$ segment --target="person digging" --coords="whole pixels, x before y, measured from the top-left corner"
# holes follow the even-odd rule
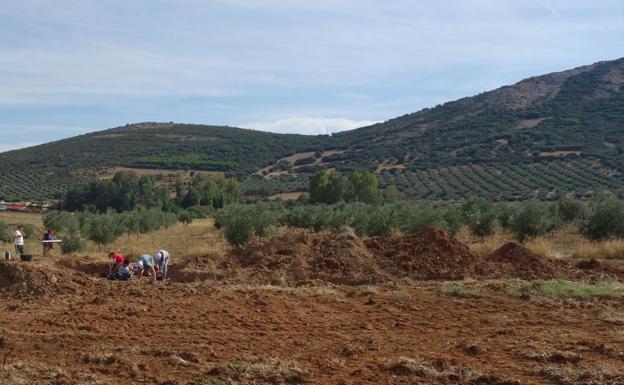
[[[152,283],[156,283],[156,271],[153,257],[149,254],[145,254],[140,257],[138,261],[133,264],[133,268],[134,272],[140,280],[146,270],[149,272]]]

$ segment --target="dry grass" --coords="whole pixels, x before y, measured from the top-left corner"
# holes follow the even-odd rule
[[[624,259],[624,240],[609,240],[597,242],[592,242],[584,238],[579,234],[575,232],[573,227],[568,227],[549,235],[528,240],[523,244],[537,254],[545,257],[556,258],[562,258],[587,259],[591,258],[602,259]],[[498,231],[494,234],[483,239],[471,235],[468,229],[465,227],[460,230],[456,236],[458,239],[467,244],[472,251],[481,255],[487,255],[504,244],[510,242],[517,242],[512,234],[507,232]]]
[[[178,223],[169,228],[142,235],[138,237],[134,235],[124,235],[104,250],[98,250],[93,244],[87,252],[106,258],[106,254],[111,250],[118,250],[123,254],[132,258],[136,258],[145,253],[151,254],[161,248],[169,251],[173,258],[177,260],[214,254],[225,254],[229,247],[219,231],[214,228],[214,223],[212,219],[196,220],[188,226]]]
[[[43,216],[40,214],[30,213],[8,212],[0,212],[0,221],[3,221],[11,225],[24,224],[28,223],[32,224],[38,228],[43,229]]]
[[[118,250],[123,254],[129,257],[134,258],[146,253],[152,254],[158,249],[162,248],[168,250],[177,261],[186,258],[203,256],[211,254],[225,254],[230,248],[221,233],[214,228],[214,221],[210,219],[198,219],[188,226],[178,223],[168,228],[139,236],[131,235],[124,235],[117,239],[113,244],[100,248],[92,242],[88,242],[88,249],[83,253],[95,259],[107,259],[107,254],[112,250]],[[7,213],[0,213],[0,220],[11,224],[24,223],[32,223],[36,227],[38,232],[25,242],[26,254],[40,255],[42,251],[39,236],[43,231],[42,216],[37,214]],[[6,248],[12,252],[14,247],[9,243],[0,245],[0,250]],[[52,253],[57,255],[61,252],[56,248]]]

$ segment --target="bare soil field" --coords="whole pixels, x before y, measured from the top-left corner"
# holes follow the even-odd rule
[[[287,232],[242,248],[176,261],[169,280],[152,285],[146,280],[110,281],[100,276],[107,264],[87,256],[39,258],[31,263],[0,263],[0,384],[468,384],[516,385],[521,384],[624,384],[624,263],[620,260],[550,260],[518,245],[507,244],[487,255],[474,254],[465,244],[439,230],[427,229],[415,234],[360,240],[348,231],[332,233]]]

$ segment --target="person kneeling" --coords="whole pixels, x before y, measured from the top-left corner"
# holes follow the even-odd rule
[[[117,280],[121,280],[125,281],[130,279],[132,277],[133,273],[133,272],[130,267],[130,264],[128,259],[126,259],[119,268],[116,274],[115,275],[117,279]]]

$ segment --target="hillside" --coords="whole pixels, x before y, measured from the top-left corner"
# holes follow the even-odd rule
[[[545,199],[569,193],[584,197],[605,189],[618,192],[624,189],[624,58],[523,80],[516,84],[426,109],[378,124],[329,136],[282,135],[236,128],[166,123],[141,123],[80,136],[31,148],[0,154],[0,196],[16,195],[26,197],[54,195],[71,185],[106,174],[116,167],[220,171],[240,178],[247,194],[265,195],[302,190],[311,174],[321,169],[351,170],[356,169],[377,170],[382,186],[396,185],[407,198],[458,199],[477,194],[505,200],[526,199],[532,197]]]

